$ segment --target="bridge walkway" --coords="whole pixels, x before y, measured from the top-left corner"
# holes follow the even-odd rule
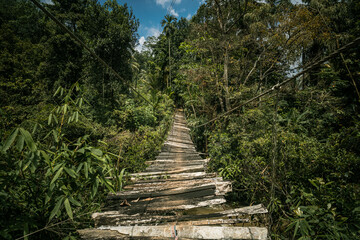
[[[231,191],[231,182],[225,181],[214,173],[205,172],[209,159],[203,159],[196,150],[189,134],[190,129],[186,126],[186,120],[183,111],[179,110],[175,113],[173,125],[161,152],[154,161],[149,161],[147,169],[143,172],[131,175],[132,184],[126,186],[124,190],[115,194],[109,194],[107,198],[107,206],[103,212],[94,213],[92,217],[95,223],[95,228],[79,230],[81,238],[90,240],[137,239],[268,239],[268,232],[266,226],[266,218],[267,210],[262,204],[232,209],[226,203],[225,194]]]

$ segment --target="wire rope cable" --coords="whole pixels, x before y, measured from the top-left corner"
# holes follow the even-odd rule
[[[360,43],[360,37],[358,37],[354,39],[354,40],[338,49],[334,51],[330,54],[315,62],[309,65],[302,71],[298,73],[286,80],[273,86],[273,87],[258,95],[248,100],[229,110],[223,113],[204,123],[194,127],[194,128],[198,128],[204,126],[221,118],[248,104],[278,89],[282,86],[296,79],[300,76],[308,72],[314,68],[315,67],[327,61],[337,55],[343,52],[357,44]]]

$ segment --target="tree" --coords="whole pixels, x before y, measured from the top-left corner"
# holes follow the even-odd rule
[[[161,25],[164,27],[163,32],[168,40],[168,49],[169,73],[169,77],[167,80],[167,87],[169,87],[169,83],[171,84],[171,44],[171,36],[174,31],[174,23],[177,19],[173,15],[167,14],[161,22]]]

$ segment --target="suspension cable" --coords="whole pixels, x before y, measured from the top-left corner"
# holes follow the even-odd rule
[[[114,75],[126,85],[134,92],[151,105],[154,105],[148,100],[133,87],[126,81],[110,66],[100,57],[92,50],[78,37],[71,31],[62,23],[51,13],[43,6],[36,0],[31,0],[35,5],[49,17],[66,32],[78,43],[82,46],[96,59],[105,67],[109,69]]]
[[[351,47],[352,47],[358,43],[360,43],[360,36],[349,43],[338,49],[332,52],[332,53],[313,63],[308,66],[302,71],[298,73],[286,80],[273,86],[273,87],[258,95],[248,100],[229,110],[204,123],[194,127],[194,128],[198,128],[208,124],[217,120],[248,104],[253,101],[259,99],[259,98],[268,94],[278,89],[282,86],[296,79],[300,76],[308,72],[314,68],[315,67],[327,61],[332,58],[336,55],[343,52]]]

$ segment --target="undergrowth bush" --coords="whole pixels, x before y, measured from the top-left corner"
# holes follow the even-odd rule
[[[271,215],[271,228],[274,239],[359,239],[360,233],[360,184],[360,159],[357,146],[359,142],[358,128],[360,120],[360,115],[354,115],[345,124],[343,120],[346,113],[339,111],[339,99],[322,91],[315,91],[311,88],[295,94],[285,89],[281,92],[278,104],[278,111],[275,112],[275,98],[269,98],[260,104],[242,108],[238,114],[233,114],[221,120],[216,121],[212,127],[207,127],[207,132],[194,129],[192,133],[195,139],[207,139],[208,154],[211,159],[209,167],[225,178],[233,181],[233,192],[227,196],[237,205],[263,203],[267,205]],[[189,114],[190,121],[195,123],[206,122],[203,118],[197,118]],[[206,141],[197,141],[199,145]],[[275,157],[275,169],[272,162]],[[205,148],[201,145],[197,148]]]
[[[130,107],[131,111],[126,109],[120,114],[128,116],[124,125],[107,127],[91,121],[83,110],[86,101],[83,97],[79,86],[76,82],[69,90],[60,87],[53,96],[58,99],[59,105],[47,104],[37,117],[23,122],[20,127],[4,133],[5,137],[0,144],[0,239],[14,239],[22,236],[26,239],[75,239],[75,229],[89,226],[89,219],[92,212],[99,211],[107,193],[121,190],[126,180],[125,176],[127,172],[139,171],[145,167],[145,161],[154,158],[156,153],[160,148],[171,124],[173,109],[172,101],[164,95],[155,108],[149,106],[135,107],[135,103]]]

